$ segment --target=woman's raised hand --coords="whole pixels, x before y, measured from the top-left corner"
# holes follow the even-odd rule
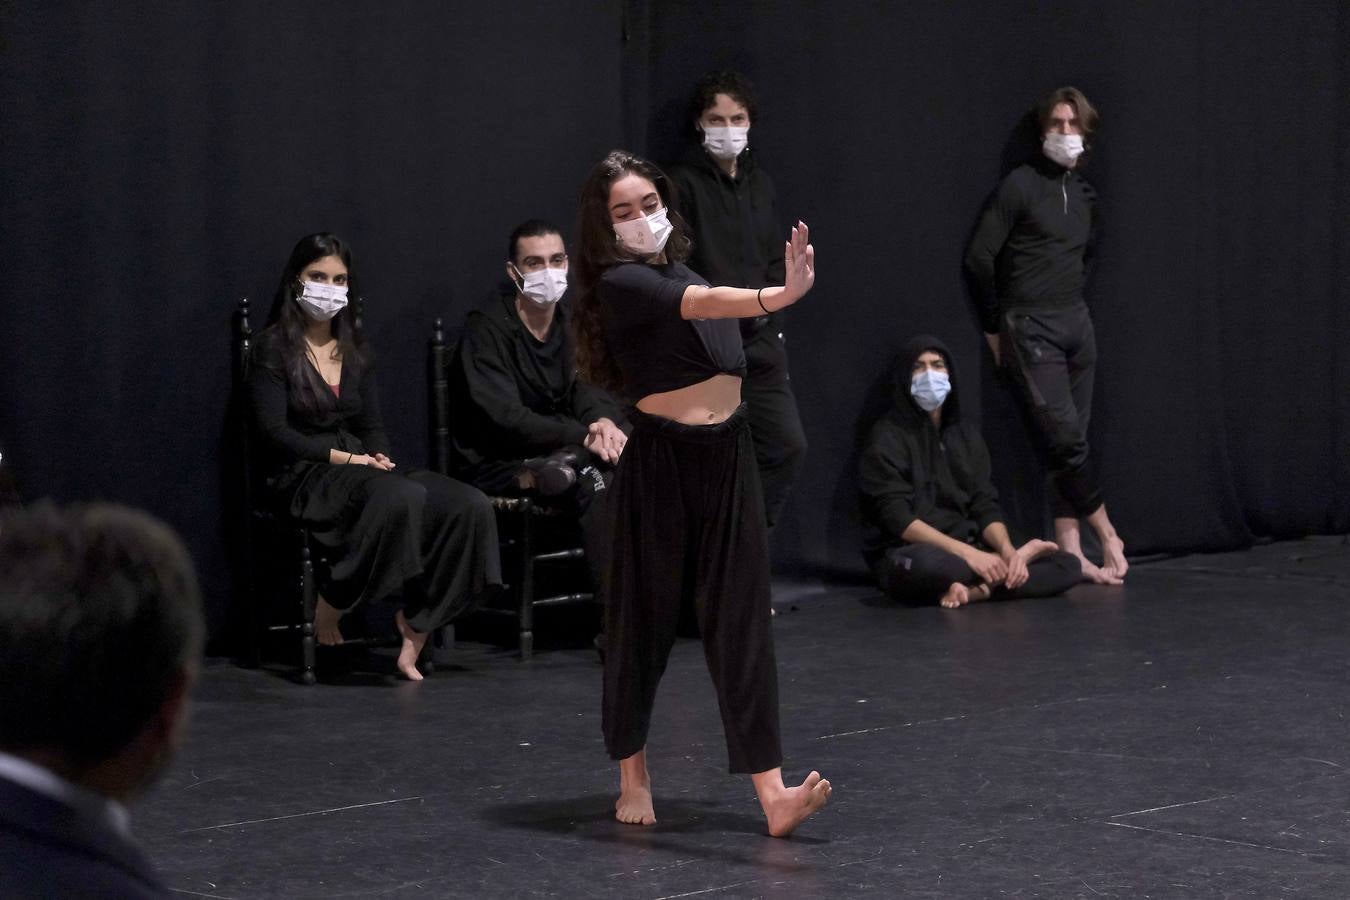
[[[815,276],[814,249],[809,242],[809,230],[807,225],[799,220],[796,226],[792,228],[790,237],[785,246],[785,259],[784,306],[794,303],[807,293],[813,285]]]

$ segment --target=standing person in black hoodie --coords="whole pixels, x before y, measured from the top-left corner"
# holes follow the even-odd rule
[[[1123,543],[1109,518],[1090,457],[1087,438],[1097,354],[1093,326],[1084,297],[1084,286],[1099,230],[1096,192],[1079,172],[1083,152],[1090,146],[1099,119],[1095,110],[1078,89],[1066,86],[1050,93],[1037,107],[1043,154],[1013,170],[1000,184],[982,213],[966,253],[965,264],[984,332],[996,362],[1008,372],[1031,411],[1051,475],[1056,541],[1079,559],[1085,576],[1096,583],[1120,584],[1128,569]],[[1100,568],[1087,559],[1082,549],[1079,521],[1084,517],[1095,531],[1104,552]]]
[[[784,284],[783,230],[777,210],[775,189],[769,175],[759,167],[748,145],[748,133],[759,113],[752,83],[739,72],[723,71],[704,77],[695,88],[690,110],[694,130],[702,143],[669,172],[676,189],[676,206],[690,228],[693,244],[688,266],[714,284],[753,289]],[[790,383],[784,337],[784,314],[781,310],[739,321],[747,365],[742,391],[747,408],[762,486],[767,524],[772,529],[796,479],[806,450],[806,439]]]
[[[992,480],[990,455],[977,427],[961,420],[955,371],[949,349],[935,337],[924,335],[911,340],[898,356],[893,407],[873,428],[860,461],[860,482],[866,526],[864,554],[881,587],[893,598],[910,604],[933,604],[953,609],[974,600],[1047,596],[1060,593],[1083,579],[1078,559],[1048,541],[1032,540],[1016,548],[1008,533]]]

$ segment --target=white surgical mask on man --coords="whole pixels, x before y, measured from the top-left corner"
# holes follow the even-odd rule
[[[911,395],[919,406],[926,412],[931,412],[939,408],[945,401],[950,392],[950,381],[947,373],[931,369],[925,369],[912,377],[911,385]]]
[[[661,252],[673,230],[668,218],[667,211],[664,207],[649,215],[630,220],[612,223],[619,243],[630,252],[640,256],[648,256]]]
[[[296,300],[310,317],[319,321],[329,321],[348,304],[348,288],[344,285],[335,285],[309,281],[304,281],[301,293],[296,294]]]
[[[1077,159],[1084,151],[1084,145],[1082,136],[1050,132],[1045,135],[1043,142],[1043,152],[1050,159],[1063,167],[1072,167]]]
[[[747,147],[749,126],[702,126],[703,134],[703,145],[710,155],[719,160],[735,159]]]
[[[557,302],[565,293],[568,282],[567,269],[547,267],[531,273],[523,273],[512,263],[512,267],[520,279],[516,287],[526,298],[540,305],[549,305]]]

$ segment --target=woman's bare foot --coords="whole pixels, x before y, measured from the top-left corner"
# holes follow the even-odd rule
[[[402,643],[397,661],[398,668],[403,675],[411,681],[421,681],[424,677],[416,667],[417,661],[428,638],[429,634],[415,631],[408,623],[402,610],[397,610],[395,618],[396,626],[402,639]]]
[[[617,821],[627,824],[644,825],[654,825],[656,821],[651,790],[650,777],[646,766],[645,748],[634,755],[619,761],[621,788],[621,793],[615,805],[615,817]]]
[[[1059,551],[1059,545],[1053,542],[1038,539],[1034,539],[1026,542],[1014,552],[1023,559],[1024,564]]]
[[[1116,535],[1101,541],[1103,553],[1103,571],[1119,579],[1123,579],[1129,568],[1129,564],[1125,558],[1123,541]]]
[[[339,623],[342,613],[328,603],[321,595],[317,600],[315,608],[315,630],[318,643],[325,646],[335,646],[343,643],[343,638],[339,627]]]
[[[769,834],[775,837],[786,837],[807,818],[825,805],[832,793],[830,782],[821,778],[818,772],[812,771],[798,787],[787,788],[782,781],[781,767],[770,770],[752,775],[752,780],[766,818]]]

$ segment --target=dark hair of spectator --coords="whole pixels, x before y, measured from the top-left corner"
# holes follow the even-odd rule
[[[1091,145],[1099,125],[1099,116],[1096,110],[1081,91],[1071,85],[1056,89],[1045,96],[1036,107],[1037,118],[1042,135],[1048,130],[1051,113],[1056,106],[1062,103],[1069,104],[1077,114],[1079,127],[1085,147]]]
[[[508,243],[508,251],[506,259],[512,262],[516,261],[519,241],[523,238],[532,237],[538,237],[555,234],[561,237],[561,229],[552,223],[541,219],[530,219],[520,224],[512,231]]]
[[[577,298],[573,325],[579,371],[584,380],[618,393],[623,393],[621,374],[605,340],[596,288],[603,271],[616,264],[636,260],[617,240],[609,210],[609,196],[612,185],[624,176],[635,174],[653,183],[666,211],[673,230],[664,249],[666,260],[677,263],[686,260],[692,246],[687,225],[671,206],[671,183],[655,165],[624,150],[613,150],[590,171],[581,191],[577,231],[577,251],[571,270],[576,280]]]
[[[688,120],[697,132],[696,123],[706,110],[715,105],[717,94],[725,94],[734,101],[745,107],[752,125],[759,125],[759,113],[757,96],[753,84],[745,75],[734,70],[721,70],[704,76],[697,84],[691,97]]]
[[[307,360],[308,356],[305,335],[308,318],[295,299],[302,293],[302,278],[305,268],[315,261],[330,256],[338,257],[346,267],[349,305],[331,319],[332,331],[337,343],[337,352],[345,366],[359,370],[367,358],[364,335],[356,325],[354,304],[360,295],[359,284],[350,248],[340,237],[330,233],[315,233],[301,238],[293,248],[283,270],[268,317],[268,347],[279,354],[260,359],[261,364],[284,369],[290,391],[305,409],[326,409],[336,405],[336,399]]]
[[[7,510],[0,517],[0,748],[12,752],[39,750],[59,752],[76,765],[92,764],[114,757],[151,721],[185,672],[198,664],[203,642],[202,608],[190,557],[170,528],[144,513],[123,507],[99,504],[61,509],[47,502],[30,508]]]

